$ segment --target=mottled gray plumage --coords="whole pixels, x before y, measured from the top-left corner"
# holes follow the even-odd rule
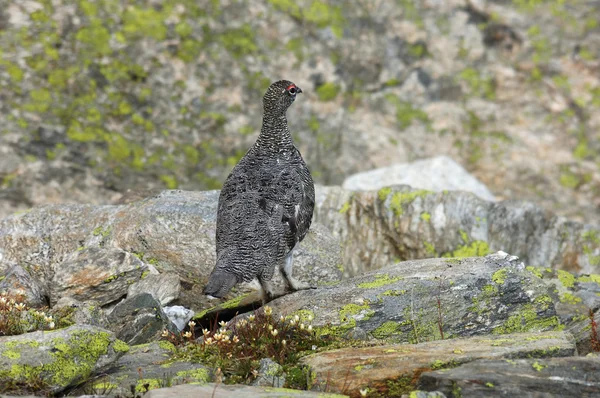
[[[304,238],[311,224],[315,200],[314,185],[309,171],[300,153],[293,143],[287,123],[286,110],[294,101],[301,89],[291,82],[283,80],[274,83],[270,86],[263,98],[264,114],[261,132],[256,142],[234,168],[226,180],[220,194],[218,208],[216,238],[217,261],[204,292],[212,297],[223,297],[237,283],[258,278],[267,298],[273,295],[269,284],[276,266],[280,267],[289,289],[296,290],[309,287],[292,278],[292,252],[296,244]]]

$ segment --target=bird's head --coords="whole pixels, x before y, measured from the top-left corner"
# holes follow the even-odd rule
[[[285,80],[281,80],[271,84],[263,98],[263,103],[265,111],[275,114],[284,114],[289,106],[293,103],[296,98],[297,94],[302,93],[302,90],[292,82]]]

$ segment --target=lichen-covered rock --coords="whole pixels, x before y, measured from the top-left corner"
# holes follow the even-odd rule
[[[181,288],[180,280],[178,275],[173,273],[164,273],[160,274],[154,274],[148,275],[144,278],[130,285],[127,292],[127,296],[134,296],[137,294],[145,292],[153,295],[163,306],[168,304],[179,297]]]
[[[101,307],[99,302],[92,301],[80,302],[70,297],[63,297],[57,302],[53,308],[54,310],[69,309],[70,311],[69,319],[76,325],[88,325],[100,327],[108,330],[108,320],[105,312]]]
[[[412,345],[388,345],[359,348],[347,348],[319,353],[302,358],[301,362],[310,367],[314,375],[312,388],[316,390],[343,391],[352,396],[360,396],[360,390],[366,390],[388,396],[393,391],[395,396],[404,393],[408,393],[416,388],[419,376],[423,371],[452,368],[481,358],[494,359],[538,358],[571,356],[577,354],[572,336],[563,332],[546,332],[485,336],[435,341]]]
[[[146,343],[159,339],[163,331],[167,330],[173,333],[179,332],[177,328],[170,320],[163,310],[160,304],[153,295],[146,293],[141,293],[135,296],[128,297],[116,305],[108,315],[109,329],[115,332],[116,336],[127,343],[133,345]]]
[[[14,265],[5,272],[7,273],[0,278],[0,292],[5,292],[14,297],[22,297],[24,302],[31,307],[42,307],[48,305],[48,293],[45,286],[35,277],[33,276],[19,265]]]
[[[281,388],[284,386],[286,377],[282,366],[275,362],[269,358],[262,358],[259,364],[258,375],[255,380],[252,381],[251,385],[256,386],[261,386]]]
[[[203,385],[196,385],[188,384],[153,390],[144,395],[145,398],[162,398],[199,397],[230,398],[230,397],[265,398],[280,398],[284,397],[305,398],[343,398],[349,396],[339,394],[296,390],[284,388],[266,387],[239,385],[230,385],[210,383]]]
[[[130,285],[139,280],[147,268],[141,260],[131,253],[117,248],[109,248],[100,247],[96,248],[83,248],[66,256],[61,262],[53,267],[54,273],[50,286],[51,305],[53,305],[60,299],[64,297],[71,297],[77,300],[84,301],[92,300],[97,301],[103,306],[114,302],[126,295]]]
[[[342,187],[348,190],[371,190],[375,191],[393,185],[407,185],[417,189],[423,189],[435,192],[450,191],[462,191],[471,192],[484,200],[497,201],[487,187],[470,174],[459,164],[447,156],[439,156],[431,158],[404,164],[397,164],[351,175],[344,180]]]
[[[317,187],[315,219],[329,228],[335,235],[340,237],[344,246],[344,264],[351,276],[367,270],[377,269],[399,260],[446,256],[457,257],[480,256],[499,250],[518,256],[528,265],[562,269],[576,273],[600,273],[600,227],[571,221],[554,215],[531,203],[514,201],[495,203],[484,201],[469,193],[459,192],[444,192],[438,193],[422,190],[415,190],[405,187],[382,188],[378,191],[365,192],[349,191],[336,187]]]
[[[102,377],[95,378],[89,381],[75,391],[74,396],[86,391],[109,392],[109,396],[129,396],[134,391],[139,395],[151,390],[163,387],[169,383],[173,385],[188,383],[199,384],[205,384],[212,379],[210,371],[201,364],[171,359],[176,349],[171,343],[164,341],[146,344],[131,346],[129,351],[121,357],[109,368],[104,371]]]
[[[201,192],[165,191],[159,195],[123,205],[105,206],[81,205],[57,205],[42,207],[0,220],[0,275],[13,264],[31,265],[31,273],[50,289],[50,302],[55,303],[60,297],[71,296],[81,301],[95,299],[105,306],[126,295],[130,285],[149,275],[152,267],[163,273],[176,273],[180,280],[182,288],[177,303],[197,310],[213,306],[201,292],[215,263],[215,224],[218,191]],[[295,252],[294,275],[297,279],[316,284],[330,283],[340,280],[342,275],[341,245],[325,228],[315,223],[306,238]],[[253,287],[246,285],[234,290],[239,295],[253,291]],[[276,290],[283,290],[284,280],[278,275],[274,280]]]
[[[363,335],[367,338],[389,341],[417,343],[439,339],[491,334],[502,334],[531,331],[558,330],[564,328],[556,311],[556,304],[559,300],[554,288],[506,254],[495,254],[484,257],[459,259],[454,258],[407,261],[343,281],[337,285],[310,291],[303,291],[282,297],[270,303],[274,316],[299,314],[303,319],[313,315],[313,325],[322,335],[346,336],[351,332],[351,336]]]
[[[448,370],[423,373],[419,380],[420,389],[431,390],[438,390],[445,393],[449,396],[456,396],[458,391],[462,396],[470,397],[508,396],[532,398],[542,396],[579,397],[600,395],[600,362],[597,357],[569,357],[561,358],[502,360],[484,360],[476,361]]]
[[[128,345],[115,338],[114,334],[107,330],[91,326],[80,326],[76,325],[65,329],[47,332],[35,332],[22,335],[6,337],[0,337],[0,381],[4,380],[1,384],[12,382],[21,382],[31,384],[40,381],[48,386],[51,392],[57,393],[112,365],[119,357],[129,350]]]

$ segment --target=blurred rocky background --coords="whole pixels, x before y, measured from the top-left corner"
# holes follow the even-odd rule
[[[305,92],[289,113],[291,130],[318,184],[340,185],[354,173],[440,155],[448,155],[483,183],[497,199],[526,199],[575,220],[600,224],[600,1],[573,0],[380,0],[344,1],[299,0],[225,1],[191,0],[0,0],[0,217],[41,203],[126,203],[155,190],[170,188],[201,190],[217,188],[257,136],[261,124],[262,95],[270,82],[284,77],[297,83]]]

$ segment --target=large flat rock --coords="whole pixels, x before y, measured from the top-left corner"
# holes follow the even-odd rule
[[[314,354],[301,359],[302,363],[308,365],[314,373],[314,389],[323,389],[328,387],[330,391],[343,391],[357,397],[360,390],[372,390],[384,394],[389,393],[390,385],[403,380],[406,393],[415,388],[420,374],[429,370],[455,367],[461,364],[484,358],[515,358],[568,356],[576,354],[575,342],[569,334],[562,332],[512,334],[499,336],[480,336],[460,339],[441,340],[418,344],[391,345],[357,348],[347,348]]]

